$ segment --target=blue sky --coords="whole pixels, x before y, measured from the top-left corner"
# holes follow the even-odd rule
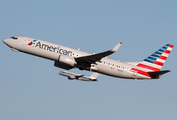
[[[99,120],[113,120],[117,119],[126,120],[147,120],[151,119],[170,120],[177,120],[177,91],[176,66],[177,22],[176,6],[177,2],[174,0],[151,0],[145,1],[137,0],[133,1],[129,0],[125,1],[121,0],[91,0],[87,1],[79,0],[74,1],[70,0],[63,1],[57,0],[45,1],[47,0],[32,0],[28,1],[20,0],[2,0],[0,6],[0,34],[0,40],[16,35],[32,37],[48,41],[81,50],[92,53],[98,53],[112,48],[122,40],[123,43],[119,50],[108,58],[127,62],[133,62],[140,61],[150,55],[161,47],[168,43],[173,44],[174,47],[162,70],[169,70],[173,71],[156,80],[143,81],[123,79],[100,75],[97,82],[93,82],[71,81],[64,77],[57,75],[62,69],[53,66],[54,62],[44,59],[22,53],[16,53],[12,51],[1,41],[0,48],[1,57],[0,68],[1,75],[0,84],[0,119],[5,120],[40,120],[56,120],[60,119],[65,120],[71,119],[76,120]],[[72,72],[83,74],[89,76],[91,72],[85,71],[80,71],[75,68]]]

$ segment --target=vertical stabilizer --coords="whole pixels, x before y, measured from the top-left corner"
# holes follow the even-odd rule
[[[88,78],[95,79],[97,78],[99,74],[95,72]]]
[[[161,48],[157,51],[155,52],[151,55],[144,59],[143,61],[139,62],[140,63],[136,65],[138,69],[148,72],[153,71],[160,71],[162,67],[167,59],[170,53],[174,46],[170,44],[167,44]]]

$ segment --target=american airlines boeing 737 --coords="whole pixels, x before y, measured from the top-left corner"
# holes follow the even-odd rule
[[[122,62],[107,58],[107,56],[108,56],[114,53],[118,50],[122,43],[123,42],[121,42],[112,49],[107,51],[95,54],[92,54],[71,48],[49,42],[34,38],[19,36],[13,36],[15,37],[8,38],[3,40],[4,43],[11,48],[11,50],[18,52],[18,51],[21,52],[48,59],[54,61],[54,66],[67,70],[69,70],[73,68],[77,68],[81,70],[84,70],[91,71],[103,74],[114,77],[130,79],[140,79],[144,80],[153,79],[158,79],[164,74],[168,72],[170,72],[170,70],[164,70],[160,71],[170,53],[173,47],[173,45],[169,44],[167,44],[143,60],[139,62]],[[72,73],[66,72],[60,72],[61,75],[66,76],[69,78],[73,79],[88,80],[92,80],[96,81],[96,78],[92,79],[89,78],[91,77],[82,77],[85,75],[80,75]],[[81,77],[83,78],[79,78],[79,76]]]

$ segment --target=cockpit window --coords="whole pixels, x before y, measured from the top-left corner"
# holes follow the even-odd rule
[[[13,37],[10,38],[14,39],[18,39],[19,38]]]

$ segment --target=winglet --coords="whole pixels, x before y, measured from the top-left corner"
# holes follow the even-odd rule
[[[111,51],[114,52],[116,52],[119,48],[121,46],[122,42],[121,42],[115,46]]]

